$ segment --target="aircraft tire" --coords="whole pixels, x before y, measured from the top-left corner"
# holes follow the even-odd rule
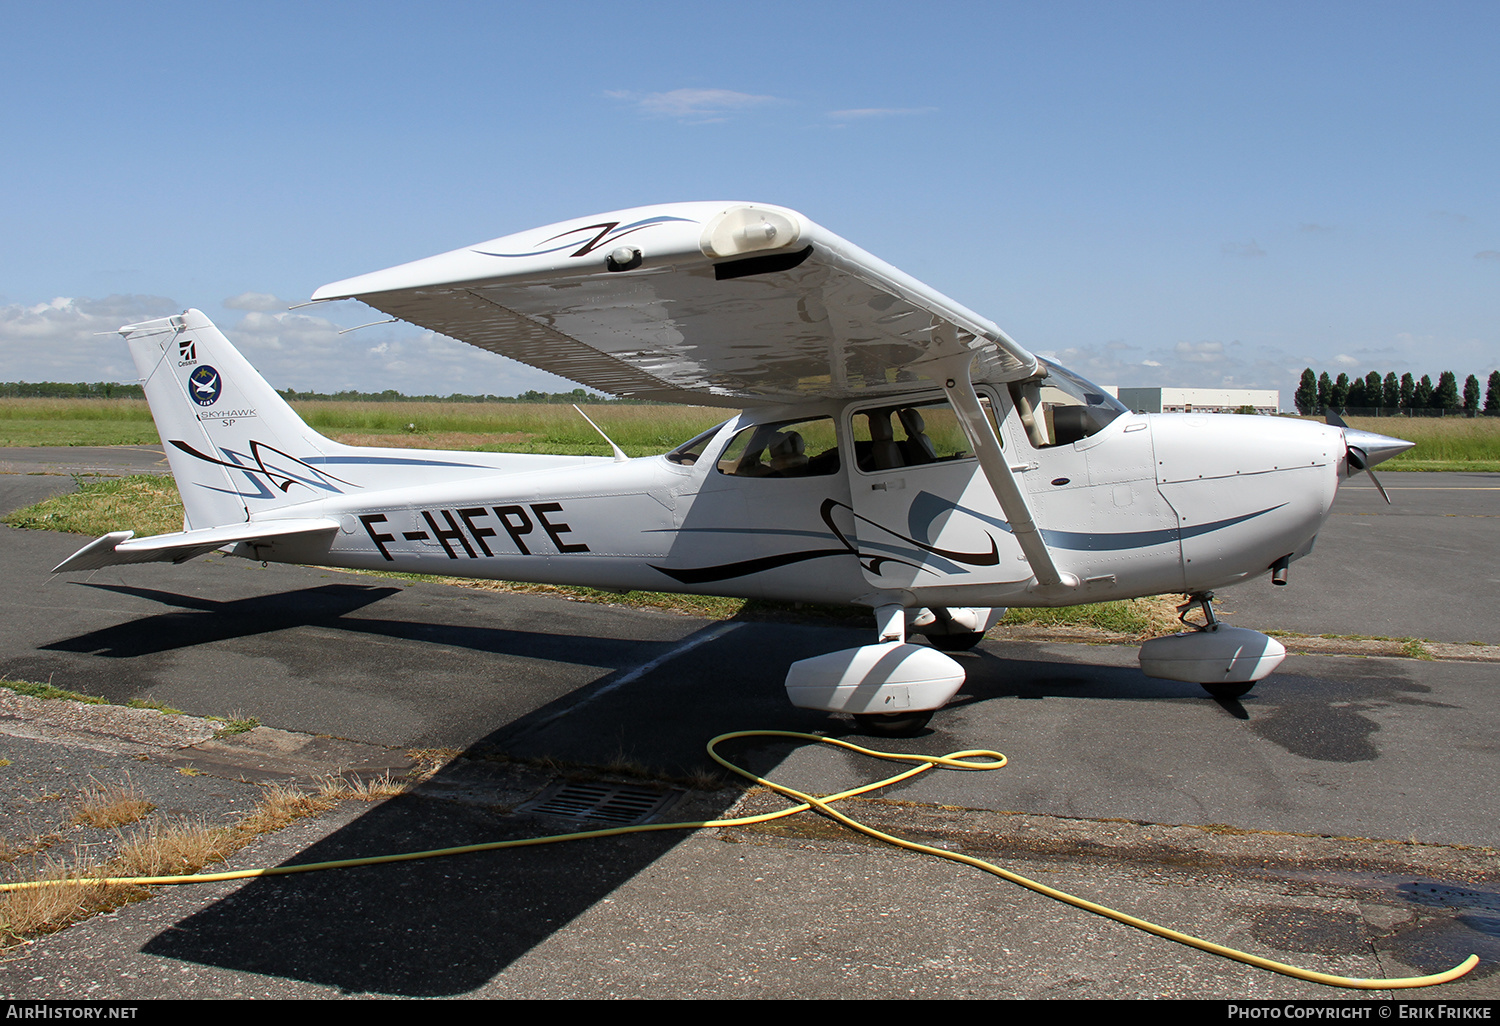
[[[861,731],[870,735],[882,737],[908,737],[913,736],[928,724],[933,714],[933,709],[900,713],[855,714],[854,718]]]
[[[1254,682],[1246,683],[1207,683],[1201,684],[1209,694],[1216,699],[1226,700],[1237,699],[1248,693],[1254,687]]]
[[[937,650],[945,652],[958,652],[969,651],[979,644],[986,635],[982,632],[964,632],[941,635],[927,635],[927,641]]]

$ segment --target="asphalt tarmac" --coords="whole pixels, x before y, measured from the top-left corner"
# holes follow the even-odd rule
[[[571,828],[515,806],[573,777],[638,784],[677,803],[663,819],[716,815],[768,799],[704,785],[704,741],[722,731],[759,727],[849,735],[848,723],[788,707],[780,681],[790,660],[866,642],[865,632],[836,626],[699,619],[671,614],[211,557],[180,566],[142,565],[56,579],[45,572],[82,543],[72,536],[0,528],[0,673],[123,701],[144,699],[200,715],[255,715],[266,727],[215,741],[212,724],[180,717],[166,737],[148,709],[102,723],[89,708],[62,720],[20,699],[0,711],[0,798],[13,848],[19,832],[105,846],[67,818],[86,780],[126,774],[164,810],[226,820],[255,798],[255,780],[406,768],[412,749],[442,750],[447,766],[413,794],[375,805],[355,803],[262,839],[233,860],[250,865],[412,849]],[[968,658],[970,683],[923,737],[874,746],[929,754],[976,747],[1003,749],[1012,765],[994,774],[928,774],[860,807],[890,829],[1001,857],[1059,884],[1281,960],[1367,977],[1434,971],[1476,950],[1486,962],[1468,978],[1422,998],[1500,996],[1500,912],[1494,807],[1500,701],[1492,663],[1297,655],[1241,702],[1215,702],[1194,687],[1144,679],[1129,647],[990,641]],[[956,866],[849,840],[815,822],[800,827],[708,830],[173,891],[32,943],[0,963],[0,991],[13,997],[316,996],[1154,996],[1337,997],[1349,995],[1226,962],[1085,915]],[[1383,474],[1396,508],[1351,481],[1312,557],[1294,565],[1292,587],[1245,586],[1222,595],[1235,623],[1303,631],[1499,642],[1493,535],[1500,476]],[[6,450],[0,457],[0,507],[11,508],[72,487],[71,468],[115,474],[158,468],[159,454],[138,450]],[[824,792],[890,772],[851,755],[798,741],[738,741],[748,766]]]

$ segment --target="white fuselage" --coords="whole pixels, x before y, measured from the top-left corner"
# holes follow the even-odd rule
[[[977,462],[962,452],[928,463],[872,466],[869,441],[857,438],[858,418],[871,406],[893,407],[892,399],[753,410],[726,422],[690,463],[659,456],[617,462],[606,458],[350,449],[341,461],[319,461],[327,475],[310,501],[250,512],[251,519],[319,516],[341,522],[331,542],[299,538],[235,550],[252,558],[468,577],[863,605],[952,606],[1061,605],[1164,593],[1207,591],[1266,572],[1281,558],[1305,555],[1328,514],[1344,468],[1345,448],[1339,429],[1288,419],[1226,415],[1122,414],[1096,433],[1070,444],[1033,447],[1004,389],[988,389],[1001,441],[1056,565],[1081,583],[1064,594],[1036,592],[1028,565]],[[838,450],[802,476],[736,474],[733,453],[754,426],[814,420],[826,426]],[[942,398],[937,393],[902,397],[909,404]]]

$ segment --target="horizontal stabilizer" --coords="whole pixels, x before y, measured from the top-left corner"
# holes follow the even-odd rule
[[[339,529],[339,521],[326,518],[311,518],[249,522],[220,527],[187,531],[135,539],[131,531],[111,532],[88,544],[53,569],[52,573],[92,570],[114,565],[154,562],[181,563],[228,545],[265,541],[292,536],[308,536],[333,532]]]

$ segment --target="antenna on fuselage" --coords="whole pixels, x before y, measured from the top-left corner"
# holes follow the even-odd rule
[[[580,409],[576,404],[572,404],[573,408],[577,412],[599,433],[610,446],[613,451],[615,461],[620,462],[627,461],[628,457],[591,418]]]

